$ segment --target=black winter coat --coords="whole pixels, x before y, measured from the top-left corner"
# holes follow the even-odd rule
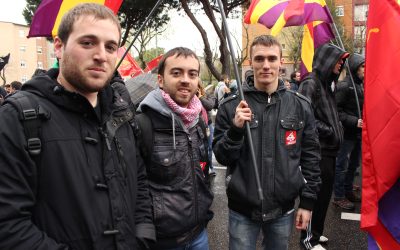
[[[51,115],[50,119],[42,122],[40,139],[43,144],[39,158],[34,158],[27,152],[24,131],[16,109],[8,103],[0,108],[2,120],[0,127],[0,221],[0,249],[77,249],[81,250],[102,249],[137,249],[136,236],[141,237],[145,234],[154,234],[151,216],[151,208],[144,164],[136,149],[133,131],[129,123],[132,113],[125,101],[109,86],[99,93],[100,112],[96,112],[87,99],[78,94],[67,91],[55,81],[58,71],[51,70],[48,75],[38,76],[24,85],[23,91],[40,92],[43,97],[39,97],[39,105]]]
[[[266,93],[255,89],[252,76],[249,76],[243,86],[244,95],[245,99],[252,111],[253,117],[250,127],[264,199],[262,203],[258,197],[254,168],[252,162],[248,139],[243,129],[236,128],[233,124],[236,108],[241,100],[235,95],[228,98],[221,103],[217,113],[214,133],[213,150],[219,163],[227,166],[226,184],[229,208],[254,220],[265,221],[280,217],[285,213],[293,208],[296,197],[300,196],[300,207],[311,210],[316,199],[320,180],[320,172],[318,164],[320,159],[319,147],[314,118],[309,100],[295,92],[286,90],[281,80],[277,91],[270,96]]]
[[[322,155],[336,156],[343,139],[343,129],[339,119],[335,97],[336,83],[340,75],[332,73],[336,64],[339,60],[346,52],[334,45],[330,44],[325,44],[318,48],[314,56],[313,63],[313,70],[311,74],[302,80],[298,92],[309,98],[311,101],[316,121]],[[332,85],[334,82],[334,88],[332,91]]]
[[[361,140],[361,133],[362,129],[357,127],[359,117],[356,99],[354,89],[355,86],[360,109],[360,113],[362,117],[362,111],[364,100],[364,92],[363,81],[357,75],[357,70],[365,61],[364,57],[357,54],[353,54],[349,60],[349,65],[351,73],[353,77],[354,82],[354,86],[351,82],[350,76],[348,74],[344,80],[338,83],[337,88],[336,99],[339,116],[340,120],[344,127],[344,138],[350,140]]]

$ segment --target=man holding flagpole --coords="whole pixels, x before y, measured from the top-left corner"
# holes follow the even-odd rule
[[[318,243],[325,243],[328,239],[323,236],[324,223],[326,214],[331,198],[335,174],[336,157],[340,146],[343,140],[343,129],[339,119],[335,97],[336,85],[345,61],[349,54],[337,46],[327,43],[318,48],[313,59],[313,71],[301,83],[298,91],[310,99],[312,104],[316,121],[321,149],[321,160],[319,164],[321,173],[321,179],[322,183],[313,212],[311,222],[307,228],[307,230],[303,230],[301,234],[301,245],[307,249],[320,250],[326,249]]]

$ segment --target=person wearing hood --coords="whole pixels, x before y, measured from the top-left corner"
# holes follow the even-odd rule
[[[80,250],[113,249],[124,250],[141,249],[140,244],[147,245],[146,240],[155,240],[155,230],[152,221],[151,204],[144,163],[140,155],[131,123],[133,119],[133,112],[128,104],[109,84],[115,68],[121,35],[121,29],[118,19],[110,9],[102,5],[92,3],[78,4],[64,15],[54,41],[55,54],[61,63],[59,69],[51,69],[45,74],[38,75],[24,84],[21,90],[6,98],[0,109],[2,120],[0,127],[0,249],[73,249]],[[29,104],[29,109],[17,109],[19,105],[23,107]],[[36,132],[36,137],[32,138],[32,130]]]
[[[159,62],[158,71],[158,81],[159,87],[148,94],[138,107],[139,115],[147,117],[153,134],[144,132],[148,126],[140,128],[142,141],[152,141],[152,148],[145,159],[149,181],[153,210],[154,221],[157,234],[157,242],[153,249],[181,249],[200,250],[209,249],[206,225],[213,215],[210,208],[214,196],[209,189],[207,181],[208,169],[203,167],[209,165],[208,158],[208,142],[206,132],[206,123],[201,117],[202,103],[196,95],[199,82],[200,63],[196,55],[192,50],[182,47],[177,47],[167,52]]]
[[[263,234],[263,249],[288,249],[288,244],[294,221],[297,229],[305,229],[309,222],[316,198],[320,181],[318,164],[320,159],[318,138],[316,132],[316,124],[309,100],[300,94],[285,88],[283,81],[279,80],[279,70],[282,65],[282,51],[281,44],[272,36],[264,35],[255,38],[250,47],[250,57],[253,74],[248,74],[243,86],[244,100],[235,95],[230,96],[222,102],[217,113],[213,147],[214,154],[218,162],[227,167],[226,179],[229,213],[229,250],[254,250],[260,230]],[[254,167],[252,161],[248,136],[252,137],[262,191],[263,200],[259,199]],[[245,133],[245,122],[249,122],[251,136]],[[299,207],[295,213],[295,199],[300,197]]]
[[[344,140],[338,153],[335,173],[334,194],[334,204],[344,209],[350,210],[354,209],[354,202],[360,201],[360,197],[353,192],[353,187],[354,175],[361,162],[361,134],[363,122],[362,118],[361,118],[364,99],[364,86],[363,88],[364,76],[365,58],[358,54],[354,54],[349,57],[349,63],[350,71],[343,81],[337,84],[337,89],[336,98],[340,121],[341,121],[344,127]],[[356,98],[358,99],[360,110],[360,115],[358,112]],[[353,86],[349,74],[351,74],[354,82]],[[357,93],[357,98],[355,95],[354,86]]]
[[[315,116],[321,149],[321,160],[319,164],[321,172],[321,178],[322,182],[316,203],[314,208],[310,225],[301,234],[301,244],[307,249],[326,249],[319,244],[329,241],[323,234],[324,225],[326,214],[331,198],[335,174],[336,158],[339,148],[343,140],[343,129],[339,119],[335,98],[336,88],[336,84],[346,59],[350,54],[334,45],[328,43],[319,47],[316,52],[313,59],[313,69],[311,73],[302,80],[298,92],[308,97],[311,101]]]

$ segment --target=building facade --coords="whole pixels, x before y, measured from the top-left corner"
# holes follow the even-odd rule
[[[31,78],[36,69],[49,69],[55,60],[54,52],[52,43],[45,38],[41,37],[35,38],[27,38],[29,30],[29,26],[8,22],[0,22],[0,28],[2,35],[2,41],[0,45],[0,56],[4,56],[10,53],[10,58],[8,63],[4,68],[4,72],[5,82],[0,82],[1,85],[15,81],[25,82]]]

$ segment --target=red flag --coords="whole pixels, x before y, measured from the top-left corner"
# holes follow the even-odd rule
[[[122,77],[126,77],[128,76],[133,77],[139,75],[143,73],[143,71],[138,64],[130,54],[131,53],[128,53],[123,60],[121,64],[118,69],[118,71]],[[121,59],[126,50],[124,47],[120,47],[118,50],[118,56],[119,60]]]
[[[147,72],[151,71],[153,69],[158,66],[159,61],[160,61],[163,55],[162,53],[161,55],[160,55],[157,57],[153,59],[147,63],[147,66],[144,71]]]
[[[389,226],[383,224],[382,216],[379,202],[386,192],[391,189],[400,177],[400,91],[400,79],[392,75],[399,69],[395,63],[388,63],[388,58],[400,58],[400,34],[398,30],[400,23],[400,7],[395,0],[371,0],[369,9],[366,50],[366,73],[364,111],[363,142],[362,146],[363,154],[362,187],[361,228],[368,231],[374,238],[381,249],[400,249],[400,244],[394,239],[393,234],[388,230]]]

